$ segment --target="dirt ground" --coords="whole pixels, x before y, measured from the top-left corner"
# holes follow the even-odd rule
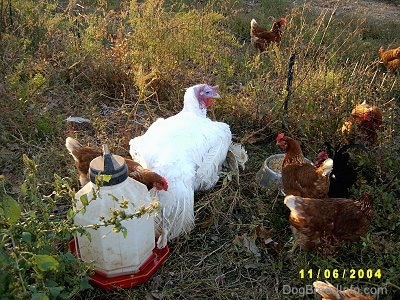
[[[353,13],[357,12],[361,16],[369,18],[373,18],[379,20],[383,20],[396,22],[400,22],[400,1],[397,0],[384,2],[380,1],[366,1],[362,0],[357,1],[347,0],[312,0],[307,2],[317,9],[321,10],[325,9],[329,9],[337,7],[337,14],[349,13]]]

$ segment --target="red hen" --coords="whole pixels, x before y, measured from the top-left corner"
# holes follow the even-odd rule
[[[90,163],[93,159],[99,156],[102,156],[103,154],[101,150],[93,147],[84,147],[77,141],[71,137],[67,137],[66,142],[66,147],[75,160],[76,166],[78,170],[79,176],[79,180],[82,186],[89,182],[88,172]],[[168,184],[165,178],[154,172],[150,170],[144,168],[138,163],[129,158],[124,158],[128,168],[128,176],[146,185],[149,190],[155,188],[158,190],[168,190]]]
[[[326,198],[322,199],[308,198],[304,198],[290,195],[285,197],[284,202],[291,212],[289,219],[295,240],[294,246],[292,250],[297,246],[304,250],[316,250],[325,255],[331,254],[335,252],[337,247],[340,243],[357,241],[368,232],[371,223],[372,215],[372,202],[370,194],[364,194],[361,198],[357,200],[342,198]]]
[[[329,176],[333,167],[333,163],[332,159],[328,158],[318,167],[317,167],[310,163],[306,162],[299,144],[297,141],[281,133],[277,137],[276,144],[285,150],[285,155],[282,166],[282,182],[284,191],[286,195],[294,195],[303,197],[322,198],[327,197],[329,189]]]
[[[347,142],[361,141],[367,143],[365,144],[374,145],[377,141],[378,136],[377,131],[382,125],[382,110],[378,107],[373,105],[367,104],[365,100],[364,102],[355,106],[351,113],[351,119],[346,121],[343,125],[341,130],[344,135]]]
[[[392,49],[385,50],[383,46],[382,45],[379,49],[379,57],[382,62],[387,69],[392,72],[400,72],[400,47],[399,47]]]
[[[315,287],[315,292],[319,294],[323,298],[320,300],[371,300],[374,298],[370,295],[364,295],[355,290],[351,289],[346,289],[342,291],[339,290],[335,287],[329,283],[325,283],[320,281],[315,281],[313,284],[314,289]]]
[[[269,44],[274,43],[280,43],[282,36],[282,32],[281,28],[286,22],[286,18],[280,18],[273,23],[271,30],[268,30],[258,25],[255,19],[251,19],[251,28],[250,32],[251,40],[252,45],[261,52],[264,52]]]

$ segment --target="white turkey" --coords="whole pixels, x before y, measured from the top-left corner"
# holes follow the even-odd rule
[[[166,119],[160,118],[153,123],[143,135],[130,140],[130,153],[133,159],[148,168],[166,178],[169,184],[168,191],[158,191],[158,197],[161,204],[161,213],[156,221],[156,226],[160,235],[157,242],[159,248],[164,248],[168,241],[190,231],[194,225],[194,191],[208,190],[216,184],[219,178],[219,172],[232,142],[232,136],[229,125],[209,119],[207,115],[207,109],[212,103],[213,99],[220,97],[215,87],[205,84],[198,84],[187,89],[184,96],[184,105],[182,111]],[[241,166],[247,159],[247,154],[242,146],[240,154],[235,153],[234,157],[238,158]]]

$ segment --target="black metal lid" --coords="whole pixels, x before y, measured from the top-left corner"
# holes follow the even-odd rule
[[[124,158],[120,156],[116,155],[112,155],[109,150],[107,145],[103,145],[103,156],[97,157],[90,162],[89,170],[89,174],[91,182],[95,183],[95,179],[98,174],[111,175],[111,178],[108,182],[104,181],[103,184],[105,186],[110,186],[118,184],[126,180],[128,176],[128,169]]]

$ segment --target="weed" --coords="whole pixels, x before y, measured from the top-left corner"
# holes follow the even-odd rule
[[[60,213],[61,204],[70,203],[71,191],[68,180],[55,176],[54,191],[49,195],[42,194],[43,185],[38,182],[37,164],[24,155],[24,162],[26,170],[25,179],[20,188],[19,196],[17,200],[6,192],[6,182],[2,178],[0,190],[2,201],[0,210],[1,228],[1,246],[0,259],[2,263],[1,271],[2,282],[0,293],[4,299],[25,299],[30,297],[41,299],[70,299],[82,290],[90,287],[86,275],[89,269],[79,260],[65,250],[68,241],[72,239],[71,222]]]

